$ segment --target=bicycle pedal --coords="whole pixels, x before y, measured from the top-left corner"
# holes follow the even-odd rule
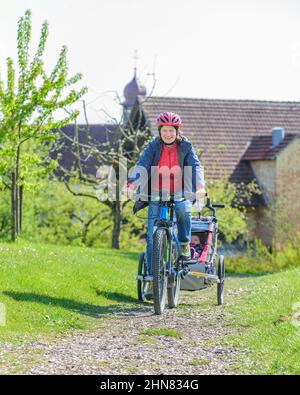
[[[190,270],[191,269],[187,266],[189,265],[185,265],[178,273],[178,274],[182,280],[183,279],[184,279],[186,275],[187,275]]]
[[[153,293],[144,293],[144,297],[146,300],[150,300],[153,299]]]

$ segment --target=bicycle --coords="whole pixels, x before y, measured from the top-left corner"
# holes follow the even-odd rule
[[[153,281],[153,292],[154,308],[155,314],[162,314],[164,310],[167,295],[169,308],[177,307],[179,299],[180,290],[186,290],[191,291],[204,289],[213,284],[217,284],[217,301],[218,305],[224,304],[224,290],[225,272],[224,255],[218,255],[217,249],[218,239],[218,223],[216,213],[216,208],[225,208],[225,204],[212,204],[207,194],[205,195],[207,199],[205,205],[198,200],[198,218],[192,217],[192,227],[191,232],[198,235],[204,247],[200,255],[197,259],[192,258],[187,261],[180,258],[181,252],[181,245],[178,240],[176,234],[176,229],[174,221],[174,196],[170,196],[170,199],[162,199],[162,192],[159,198],[160,210],[160,214],[159,218],[156,222],[157,227],[153,235],[152,257],[151,262],[153,275],[149,276],[146,272],[146,266],[145,253],[140,254],[138,273],[138,297],[141,302],[146,299],[144,291],[150,281]],[[201,216],[201,212],[204,207],[212,211],[212,216]]]
[[[169,308],[174,308],[178,305],[180,289],[180,284],[181,278],[185,275],[188,266],[181,257],[182,249],[177,237],[177,230],[174,220],[174,208],[175,204],[174,195],[167,194],[160,191],[158,200],[159,204],[159,218],[155,223],[156,229],[153,235],[152,256],[151,260],[152,276],[147,275],[146,271],[145,256],[145,252],[140,255],[138,274],[138,297],[140,301],[145,301],[145,295],[144,290],[148,281],[153,281],[153,298],[155,314],[159,315],[163,313],[167,299]],[[147,194],[148,199],[154,197]]]

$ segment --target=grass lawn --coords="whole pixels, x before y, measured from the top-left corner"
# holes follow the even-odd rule
[[[15,244],[7,243],[0,243],[0,303],[4,304],[6,312],[6,326],[0,326],[0,340],[18,341],[28,334],[31,338],[40,335],[55,334],[78,329],[92,328],[98,318],[117,306],[137,304],[136,289],[136,275],[138,254],[113,251],[109,249],[90,249],[86,248],[27,243],[22,241]]]
[[[110,250],[28,243],[20,241],[14,244],[8,243],[0,243],[0,301],[6,310],[6,325],[0,327],[0,341],[22,341],[26,336],[30,339],[48,336],[50,342],[50,337],[75,330],[100,328],[103,322],[103,331],[110,321],[98,319],[117,309],[137,307],[136,276],[138,253]],[[257,374],[300,374],[300,267],[281,272],[262,276],[243,275],[231,277],[227,284],[225,295],[230,302],[230,292],[236,290],[240,287],[246,290],[236,302],[223,306],[230,314],[227,324],[238,328],[238,334],[223,340],[231,342],[236,346],[249,351],[240,358],[236,367],[239,371]],[[154,333],[145,332],[142,336],[149,336],[165,334],[161,328]],[[184,303],[178,307],[178,314],[184,313]],[[180,333],[167,332],[167,336],[180,336]],[[202,301],[195,309],[200,310]]]
[[[300,268],[263,276],[245,277],[243,279],[247,278],[247,295],[243,298],[243,302],[231,306],[232,323],[238,327],[240,335],[231,339],[234,344],[243,348],[249,349],[249,354],[237,365],[240,370],[255,374],[300,374]]]

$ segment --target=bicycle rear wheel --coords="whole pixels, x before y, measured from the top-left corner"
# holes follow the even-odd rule
[[[169,308],[173,308],[177,307],[179,301],[180,287],[181,278],[178,274],[179,256],[178,249],[176,244],[174,244],[173,253],[173,268],[174,272],[169,276],[168,283],[167,294],[168,300],[168,304]]]
[[[167,281],[167,276],[166,271],[167,267],[168,245],[168,238],[166,229],[162,228],[158,228],[154,235],[152,250],[152,259],[153,281],[153,292],[154,308],[155,314],[161,315],[165,308],[166,299]]]

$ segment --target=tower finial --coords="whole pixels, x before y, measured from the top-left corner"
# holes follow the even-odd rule
[[[138,58],[138,51],[136,48],[134,51],[134,73],[136,77],[137,64]]]
[[[124,108],[132,108],[135,104],[137,96],[146,96],[146,88],[142,85],[139,82],[136,73],[137,70],[138,52],[136,48],[134,51],[134,76],[132,80],[125,86],[124,90],[124,94],[125,100],[123,103]]]

